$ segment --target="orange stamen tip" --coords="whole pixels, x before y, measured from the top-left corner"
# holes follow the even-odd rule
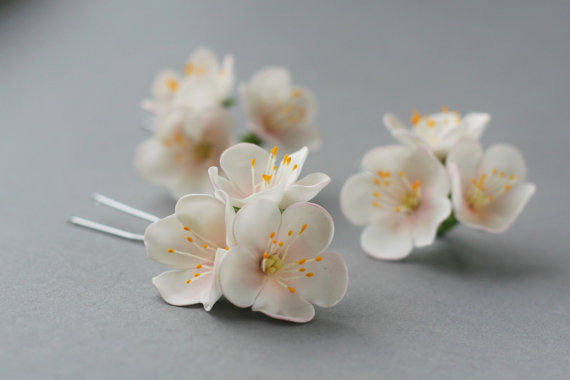
[[[374,184],[379,185],[380,185],[380,180],[376,178],[373,179]]]
[[[189,227],[185,226],[184,225],[184,230],[188,231],[191,229]]]
[[[314,273],[312,272],[310,272],[306,274],[306,277],[313,277],[314,275]]]
[[[505,185],[505,190],[507,191],[511,189],[511,186],[509,185]]]
[[[446,113],[449,112],[449,107],[444,105],[443,107],[442,105],[442,112]]]
[[[281,247],[282,247],[284,243],[281,241],[277,244]]]
[[[176,251],[173,249],[168,249],[169,254],[170,253],[174,253]]]
[[[291,287],[288,287],[288,289],[291,293],[295,293],[295,289]]]
[[[270,234],[270,238],[274,238],[276,234],[277,233],[273,232]]]
[[[205,242],[203,245],[203,248],[207,249],[208,247],[208,246]]]
[[[298,261],[297,260],[297,264],[301,265],[305,263],[306,262],[306,258],[304,258],[302,259]]]
[[[252,159],[251,162],[251,166],[254,167],[255,167],[256,160],[254,159]]]
[[[273,241],[273,244],[277,244],[277,240],[275,238]]]
[[[229,251],[230,247],[229,249],[229,246],[226,246],[225,249],[227,251]]]
[[[294,233],[292,232],[294,231],[290,230],[289,229],[288,236],[290,236]]]
[[[269,254],[266,252],[264,252],[263,256],[265,257],[263,258],[267,258],[265,259],[269,258]]]
[[[273,156],[276,156],[278,153],[278,148],[276,145],[275,147],[270,150],[272,151],[270,151]]]
[[[189,242],[193,242],[193,239],[192,238],[188,236],[187,239]]]
[[[190,279],[185,282],[188,284],[190,284],[192,280],[191,281]]]
[[[317,256],[315,259],[315,261],[319,262],[322,261],[322,256]]]
[[[293,170],[295,170],[299,167],[297,166],[299,165],[295,164],[292,169]]]
[[[395,211],[398,212],[402,211],[401,210],[401,208],[400,207],[396,207]]]
[[[306,268],[303,267],[299,269],[299,272],[305,272]]]
[[[417,125],[421,120],[422,116],[421,115],[417,110],[413,109],[412,112],[411,121],[413,125]]]
[[[299,233],[299,235],[301,234],[307,229],[308,225],[306,224],[304,224],[301,229]]]
[[[194,277],[199,277],[200,275],[200,273],[196,273],[195,272]]]
[[[172,92],[176,92],[179,88],[179,82],[172,78],[167,81],[167,85]]]
[[[202,264],[197,264],[196,267],[197,269],[201,269],[202,268]]]

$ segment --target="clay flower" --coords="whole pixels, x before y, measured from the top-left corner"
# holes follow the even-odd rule
[[[493,145],[484,154],[479,143],[469,140],[458,143],[450,152],[447,159],[447,166],[452,186],[452,199],[456,218],[462,223],[470,227],[496,233],[502,232],[509,228],[516,219],[534,193],[536,188],[534,184],[524,181],[526,176],[526,168],[524,160],[518,149],[508,145]]]
[[[276,145],[285,152],[289,153],[304,146],[314,149],[318,148],[320,139],[317,129],[313,123],[316,113],[316,99],[312,92],[299,86],[293,85],[290,74],[286,69],[278,67],[270,67],[262,70],[255,75],[249,84],[245,84],[240,87],[240,91],[243,101],[245,111],[249,119],[249,129],[264,141],[272,145]]]
[[[226,56],[221,64],[213,53],[205,48],[198,48],[189,57],[184,67],[182,75],[171,69],[162,70],[155,78],[152,85],[153,101],[143,102],[143,108],[155,113],[159,113],[167,108],[183,106],[198,109],[209,106],[218,105],[230,98],[235,81],[235,77],[232,56]]]
[[[425,145],[431,149],[439,159],[444,159],[450,149],[459,141],[465,138],[469,138],[477,140],[483,133],[490,119],[490,115],[486,113],[470,113],[462,117],[456,112],[451,112],[444,106],[442,112],[424,116],[420,115],[417,111],[413,111],[411,121],[413,126],[409,129],[395,116],[389,113],[384,116],[384,123],[393,136],[401,143],[407,146],[414,147]]]
[[[295,202],[307,201],[311,199],[330,182],[330,178],[324,173],[312,173],[298,181],[299,176],[308,153],[308,149],[304,147],[291,155],[285,154],[283,158],[278,160],[278,146],[274,147],[269,153],[257,145],[246,143],[240,143],[229,148],[221,154],[220,165],[227,178],[220,176],[217,167],[211,167],[209,171],[211,182],[215,189],[222,190],[228,194],[234,207],[239,207],[258,199],[270,199],[276,202],[283,209]]]
[[[234,217],[234,210],[229,204],[210,195],[191,194],[182,198],[177,202],[174,214],[149,225],[145,232],[145,244],[148,256],[162,264],[174,269],[154,277],[152,281],[165,301],[170,304],[180,306],[202,303],[206,310],[210,310],[214,304],[222,295],[219,283],[218,272],[220,263],[234,241],[229,227]]]
[[[446,172],[434,155],[425,148],[411,148],[403,146],[387,146],[369,151],[362,160],[363,173],[354,175],[347,180],[341,191],[341,207],[346,217],[354,224],[366,226],[361,236],[361,246],[370,255],[376,258],[394,260],[406,257],[414,246],[419,247],[433,244],[438,226],[450,213],[451,207],[448,195],[450,187]]]
[[[281,214],[278,205],[270,200],[259,200],[244,206],[234,218],[233,233],[236,244],[226,255],[220,266],[220,283],[224,296],[235,305],[243,308],[248,307],[274,318],[297,322],[308,322],[314,317],[315,311],[312,304],[323,307],[329,307],[336,304],[343,298],[347,288],[348,278],[346,265],[342,257],[335,253],[323,253],[333,238],[333,221],[329,214],[320,206],[309,203],[297,203],[290,206]]]
[[[161,114],[157,120],[157,127],[154,136],[139,145],[135,158],[135,165],[139,173],[146,179],[154,183],[167,186],[175,198],[190,193],[207,193],[212,191],[208,175],[208,167],[219,164],[219,157],[224,150],[231,145],[233,141],[232,134],[234,122],[227,110],[217,106],[193,112],[186,108],[172,109]]]

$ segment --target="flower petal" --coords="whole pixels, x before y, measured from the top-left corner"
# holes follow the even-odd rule
[[[188,270],[176,270],[162,273],[151,280],[158,290],[162,298],[168,303],[172,305],[179,306],[193,305],[199,303],[208,304],[210,308],[216,300],[210,300],[211,290],[214,284],[214,277],[213,273],[203,274],[198,278],[194,277],[195,269]],[[190,280],[190,283],[186,282]]]
[[[235,246],[228,251],[220,265],[220,274],[219,276],[221,288],[224,295],[231,303],[239,307],[248,307],[252,305],[260,292],[266,278],[265,274],[260,270],[260,257],[254,257],[254,254],[239,246]]]
[[[297,294],[291,292],[272,278],[268,278],[256,299],[252,307],[252,311],[259,311],[273,318],[285,320],[299,323],[303,323],[312,320],[315,314],[314,308],[310,303],[306,301]]]
[[[445,193],[439,197],[435,197],[432,199],[422,201],[419,209],[414,214],[414,219],[412,235],[415,247],[421,247],[430,245],[434,242],[439,225],[443,221],[451,214],[451,204]]]
[[[470,113],[463,116],[462,123],[467,125],[466,132],[466,136],[473,139],[478,140],[481,136],[485,130],[489,122],[491,117],[488,113]]]
[[[207,299],[204,299],[203,304],[206,311],[210,311],[216,302],[222,297],[223,293],[221,287],[219,276],[220,266],[227,252],[225,249],[219,248],[216,253],[212,275],[213,277],[213,283],[210,289]]]
[[[317,255],[328,247],[334,235],[334,226],[332,217],[325,209],[318,205],[306,202],[292,204],[284,211],[282,217],[281,226],[277,235],[277,240],[286,242],[287,252],[288,250],[286,262],[295,261],[304,258],[310,258]]]
[[[477,141],[468,139],[461,141],[452,148],[447,156],[446,163],[448,170],[450,165],[455,165],[460,175],[462,185],[466,184],[476,175],[477,167],[483,154],[481,146]]]
[[[348,273],[345,261],[338,253],[321,253],[322,260],[318,262],[315,261],[304,264],[305,271],[300,273],[300,277],[289,282],[299,296],[310,303],[323,307],[331,307],[338,303],[345,295],[348,283]]]
[[[286,163],[282,160],[280,166],[276,175],[281,176],[282,179],[279,181],[285,183],[285,187],[289,186],[296,182],[302,170],[305,161],[308,155],[308,147],[303,147],[290,155],[291,160]]]
[[[383,117],[383,121],[385,125],[390,132],[393,132],[399,130],[407,130],[407,128],[406,127],[398,117],[390,113],[386,113]]]
[[[234,220],[233,229],[234,238],[238,246],[260,258],[265,250],[269,241],[270,236],[273,232],[277,233],[281,220],[281,213],[276,203],[270,200],[263,199],[254,202],[248,203],[238,211]]]
[[[239,143],[229,148],[222,153],[220,160],[220,166],[231,182],[235,184],[240,191],[246,194],[250,194],[253,192],[252,183],[252,160],[255,160],[255,177],[253,182],[256,184],[262,181],[262,176],[269,160],[269,154],[263,149],[256,145],[248,143]]]
[[[134,162],[136,169],[142,177],[152,182],[159,184],[165,184],[176,174],[172,150],[166,148],[157,138],[150,138],[140,144],[137,149]]]
[[[361,236],[361,246],[366,253],[375,258],[387,260],[398,260],[408,256],[412,249],[412,238],[409,230],[403,225],[397,227],[388,223],[374,223],[365,228]]]
[[[323,173],[311,173],[287,188],[280,204],[280,208],[286,208],[293,203],[298,202],[305,202],[310,200],[318,194],[330,181],[330,177]]]
[[[198,259],[202,257],[209,260],[211,258],[194,245],[189,243],[186,239],[187,233],[184,229],[182,224],[175,215],[171,215],[165,218],[151,224],[147,228],[144,236],[147,253],[149,257],[169,267],[176,269],[188,269],[205,260]],[[176,252],[168,251],[172,250]],[[186,254],[181,252],[187,252]]]
[[[231,182],[227,179],[223,177],[218,174],[218,168],[214,166],[209,168],[208,172],[212,186],[217,190],[222,191],[230,197],[232,202],[234,206],[241,208],[244,204],[243,200],[249,195],[243,192],[239,189]]]
[[[445,169],[441,163],[429,149],[425,147],[421,147],[414,150],[407,160],[402,163],[401,168],[410,182],[421,181],[422,194],[422,198],[433,196],[447,196],[450,190],[449,180]]]
[[[508,145],[499,144],[490,147],[484,154],[480,166],[481,173],[489,173],[496,168],[500,172],[504,172],[508,175],[515,175],[518,181],[523,181],[526,177],[526,166],[522,154],[516,147]]]
[[[352,176],[346,181],[341,190],[340,199],[341,209],[348,220],[355,225],[364,225],[368,224],[377,218],[384,210],[372,206],[373,198],[373,194],[377,189],[373,182],[375,176],[370,173],[364,172],[365,173],[356,174]]]
[[[508,191],[487,206],[482,212],[485,216],[482,224],[473,227],[482,229],[488,232],[501,233],[505,231],[511,226],[522,211],[536,190],[536,186],[531,183],[522,183],[514,186]]]
[[[203,240],[209,245],[214,246],[213,248],[226,248],[226,210],[223,202],[211,195],[192,194],[182,197],[177,203],[175,209],[175,214],[181,224],[189,228],[189,231],[184,231],[188,235],[198,237],[198,239]]]
[[[370,150],[366,153],[362,160],[362,168],[372,173],[376,173],[379,170],[387,170],[396,171],[401,167],[402,163],[406,160],[413,154],[414,150],[404,146],[396,145],[391,145],[387,146],[381,147]]]

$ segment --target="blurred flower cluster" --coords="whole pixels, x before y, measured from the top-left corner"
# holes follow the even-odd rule
[[[384,115],[384,124],[401,145],[379,147],[366,153],[362,160],[362,172],[351,176],[344,185],[341,192],[341,206],[345,215],[353,224],[365,226],[360,239],[363,250],[373,257],[388,260],[402,259],[410,253],[413,247],[420,247],[432,244],[437,236],[441,236],[459,223],[475,229],[496,233],[503,232],[513,223],[535,191],[535,185],[526,181],[526,168],[524,160],[518,149],[509,145],[495,145],[484,151],[478,141],[491,117],[484,113],[470,113],[463,116],[444,107],[440,113],[422,115],[415,110],[411,115],[411,128],[407,128],[396,116],[389,114]]]
[[[175,199],[190,193],[209,193],[212,189],[208,176],[208,167],[218,166],[221,153],[236,142],[234,135],[235,121],[229,110],[236,101],[232,96],[235,84],[234,64],[232,56],[225,56],[221,62],[209,49],[199,48],[192,53],[184,65],[182,72],[169,69],[159,72],[152,85],[153,99],[143,101],[142,107],[153,115],[152,136],[138,147],[135,158],[135,167],[142,177],[153,183],[167,187]],[[280,66],[261,69],[249,82],[240,86],[240,99],[248,121],[249,133],[242,137],[241,141],[259,144],[267,143],[276,146],[284,152],[291,153],[306,145],[311,150],[319,147],[320,139],[314,121],[316,113],[316,99],[310,90],[294,84],[288,71]]]

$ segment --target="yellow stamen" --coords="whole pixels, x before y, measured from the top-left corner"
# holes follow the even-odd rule
[[[256,167],[255,166],[256,161],[257,160],[253,159],[252,158],[251,163],[252,168]]]
[[[288,287],[288,289],[291,293],[295,293],[295,289],[291,287]]]
[[[275,147],[270,150],[272,151],[270,151],[273,156],[277,156],[278,152],[278,148],[276,145]]]
[[[194,277],[199,277],[200,275],[200,273],[196,273],[195,272]]]
[[[418,111],[414,109],[412,112],[411,121],[413,125],[417,125],[421,120],[422,116],[421,115]]]
[[[307,228],[309,226],[306,224],[304,224],[301,229],[299,233],[300,236]]]
[[[202,264],[197,264],[196,267],[197,269],[201,269],[202,268]]]
[[[305,272],[306,270],[307,269],[303,267],[299,269],[299,272]]]
[[[205,242],[203,245],[203,248],[207,249],[208,247],[208,246]]]
[[[189,231],[190,231],[190,228],[188,226],[184,226],[184,230]]]
[[[449,107],[444,105],[443,107],[442,105],[442,112],[445,113],[449,112]]]
[[[169,254],[170,253],[174,253],[176,251],[173,249],[168,249]]]
[[[306,274],[306,277],[313,277],[314,275],[314,273],[312,272],[310,272]]]
[[[188,235],[187,239],[189,242],[193,242],[193,239],[189,236]]]
[[[306,262],[306,258],[304,258],[302,259],[298,261],[297,260],[297,264],[301,265],[305,263]]]
[[[172,78],[170,78],[166,83],[169,88],[172,92],[174,92],[178,91],[179,87],[179,85],[178,81]]]
[[[319,262],[322,261],[322,256],[317,256],[315,259],[315,261]]]

